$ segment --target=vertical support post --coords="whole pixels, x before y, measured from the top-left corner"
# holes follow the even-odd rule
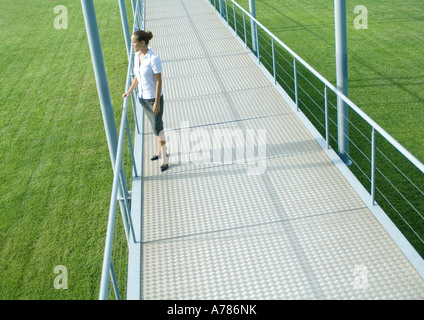
[[[375,191],[376,187],[375,178],[375,170],[376,166],[375,159],[376,146],[375,135],[375,129],[373,126],[372,130],[371,143],[372,143],[371,148],[371,195],[372,205],[376,204],[375,203]]]
[[[252,19],[251,24],[252,44],[252,49],[254,54],[259,58],[258,54],[257,33],[257,26],[255,22]],[[253,16],[256,20],[256,13],[255,4],[255,0],[249,0],[249,11],[252,17]]]
[[[134,154],[134,150],[131,137],[131,133],[130,131],[128,118],[126,115],[126,121],[125,119],[126,124],[127,134],[129,142],[129,146],[131,154],[133,164],[133,168],[134,176],[137,177],[138,177],[137,165],[136,162]]]
[[[324,90],[325,108],[325,132],[326,148],[329,149],[329,121],[328,102],[328,90],[326,84]]]
[[[114,166],[116,159],[116,155],[118,139],[113,110],[106,72],[98,29],[93,0],[81,0],[87,34],[92,60],[100,104],[104,122],[105,129],[112,165]]]
[[[297,67],[296,58],[294,58],[293,62],[294,76],[294,80],[295,102],[297,110],[298,111],[299,111],[298,94],[298,89],[297,72]]]
[[[245,14],[243,10],[243,23],[244,35],[244,39],[246,50],[248,47],[247,42],[247,38],[246,23]]]
[[[347,98],[348,92],[348,73],[347,50],[346,12],[346,0],[334,0],[335,24],[335,36],[336,58],[336,69],[337,87]],[[339,96],[337,101],[338,119],[338,152],[341,159],[346,165],[350,165],[351,163],[349,159],[349,141],[348,118],[348,106]]]
[[[278,84],[277,83],[276,74],[276,65],[275,52],[275,48],[274,39],[272,36],[272,55],[273,65],[273,69],[274,85]]]
[[[131,38],[129,31],[129,27],[126,9],[124,0],[119,0],[119,5],[120,9],[121,19],[123,30],[126,47],[128,58],[130,62],[131,56],[130,58],[131,44]]]
[[[138,0],[131,0],[132,9],[133,15],[135,18],[136,10],[136,5],[137,7],[136,2]]]
[[[142,1],[141,6],[141,26],[142,30],[145,30],[146,12],[146,5],[145,1]],[[141,0],[138,0],[139,4]]]
[[[121,296],[119,291],[119,287],[114,268],[113,263],[111,263],[110,268],[110,276],[112,284],[112,285],[116,299],[117,300],[121,300]]]
[[[233,8],[234,24],[234,29],[236,37],[237,37],[237,25],[236,12],[235,5],[233,1]]]
[[[228,4],[227,0],[225,0],[225,13],[227,24],[229,25],[228,9]]]
[[[223,0],[219,0],[219,7],[220,13],[222,18],[226,18],[225,17],[224,11]]]

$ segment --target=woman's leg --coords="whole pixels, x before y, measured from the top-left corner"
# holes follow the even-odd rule
[[[158,148],[157,155],[162,159],[161,166],[168,164],[168,159],[166,143],[165,136],[163,132],[162,132],[157,136],[156,136],[158,144]]]

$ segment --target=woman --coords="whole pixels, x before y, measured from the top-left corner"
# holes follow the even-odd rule
[[[134,33],[131,38],[132,45],[135,53],[134,62],[134,71],[135,77],[128,91],[123,94],[123,99],[129,96],[134,89],[138,86],[139,98],[142,106],[149,120],[158,143],[158,150],[151,160],[155,160],[162,159],[160,170],[165,171],[168,167],[168,156],[166,150],[166,143],[163,130],[163,123],[162,119],[163,113],[163,103],[162,80],[161,74],[162,72],[162,63],[160,58],[148,46],[149,42],[153,37],[152,32],[139,30]]]

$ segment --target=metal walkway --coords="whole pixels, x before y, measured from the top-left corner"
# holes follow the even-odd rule
[[[269,80],[207,2],[203,0],[147,0],[146,28],[153,31],[152,49],[162,58],[165,105],[164,122],[169,138],[171,168],[161,174],[158,163],[150,161],[157,145],[149,124],[145,122],[143,179],[142,299],[424,299],[424,281],[330,158]],[[246,135],[248,131],[266,130],[266,168],[262,174],[248,174],[260,163],[256,161],[224,163],[184,161],[181,139],[188,136],[193,146],[208,144],[207,138],[224,129]]]

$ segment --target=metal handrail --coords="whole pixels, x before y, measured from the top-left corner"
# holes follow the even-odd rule
[[[118,189],[120,186],[120,181],[122,161],[122,155],[126,125],[126,118],[127,110],[128,100],[127,96],[124,100],[123,107],[117,152],[116,162],[115,164],[112,191],[111,195],[110,206],[106,239],[101,280],[100,293],[99,299],[103,300],[107,298],[108,285],[111,262],[112,251],[113,235],[115,218],[118,196]],[[131,64],[129,64],[127,77],[126,90],[127,92],[129,88],[131,76]]]
[[[128,134],[130,144],[132,143],[129,130],[127,113],[128,105],[128,97],[124,97],[123,106],[116,155],[116,161],[113,170],[114,175],[113,180],[110,203],[105,246],[99,294],[99,300],[107,300],[109,281],[111,279],[116,298],[120,300],[120,294],[112,262],[112,249],[114,237],[114,231],[119,189],[122,185],[122,178],[125,174],[122,169],[123,161],[124,135]],[[126,236],[127,242],[132,241],[136,242],[133,225],[127,209],[126,212],[122,212],[123,221],[127,220]],[[133,47],[131,46],[128,57],[129,59],[125,89],[125,93],[129,90],[132,79],[133,53]],[[142,5],[141,0],[137,0],[136,5],[133,11],[134,15],[134,23],[133,30],[138,26],[139,12],[144,15],[144,0]],[[135,175],[138,176],[137,170],[135,167],[135,161],[132,149],[131,151]],[[134,115],[137,120],[136,111],[134,107]],[[138,128],[137,121],[135,126]],[[144,17],[140,18],[144,21]],[[131,99],[133,98],[131,94]]]
[[[294,68],[296,65],[296,61],[300,62],[303,66],[321,81],[326,87],[332,91],[346,103],[353,110],[364,119],[367,123],[390,143],[424,174],[424,164],[422,163],[389,134],[373,120],[367,115],[355,104],[339,90],[297,54],[289,47],[279,39],[260,22],[245,9],[243,7],[233,0],[228,0],[235,6],[241,10],[243,14],[249,17],[255,24],[263,29],[272,39],[286,50],[294,59]],[[258,61],[260,61],[260,56],[257,54]],[[225,0],[226,9],[227,7],[227,0]],[[273,60],[275,56],[273,52]],[[275,60],[273,62],[274,65]],[[297,100],[297,93],[296,98]]]

